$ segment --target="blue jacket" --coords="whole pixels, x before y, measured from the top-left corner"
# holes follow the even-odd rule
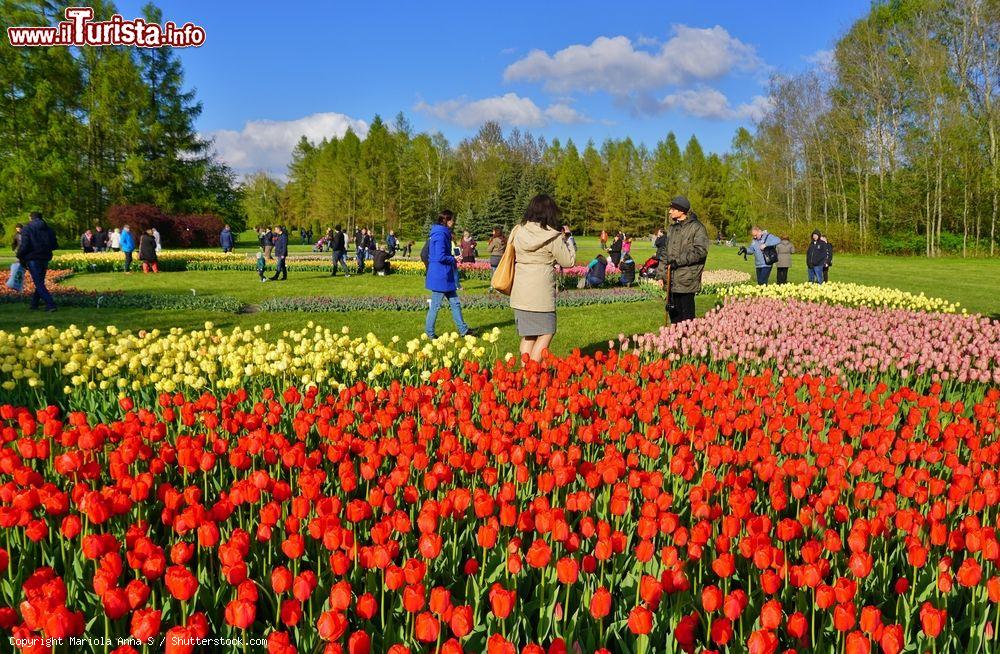
[[[769,264],[765,263],[763,249],[772,246],[776,246],[782,242],[780,238],[764,230],[760,238],[752,240],[750,244],[747,248],[747,252],[753,254],[755,261],[755,267],[759,268],[768,267]]]
[[[288,253],[288,235],[286,231],[282,231],[281,233],[274,236],[274,248],[273,253],[275,257],[286,257]]]
[[[443,292],[455,291],[457,287],[457,261],[451,253],[452,241],[451,231],[445,225],[435,224],[431,228],[429,240],[428,259],[425,287],[430,291]]]
[[[220,246],[224,249],[233,249],[233,236],[231,230],[223,229],[220,235]]]
[[[44,219],[32,219],[22,229],[20,242],[16,254],[18,260],[23,262],[34,261],[49,262],[52,258],[53,252],[58,246],[54,232]]]
[[[131,231],[125,231],[123,230],[120,235],[120,247],[122,251],[127,253],[135,251],[135,241]]]

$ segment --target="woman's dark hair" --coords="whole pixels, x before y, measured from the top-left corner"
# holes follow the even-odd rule
[[[541,226],[557,231],[561,230],[562,224],[560,220],[561,212],[556,203],[551,197],[545,194],[538,194],[529,203],[525,211],[522,223],[533,222],[537,223]]]
[[[495,226],[493,229],[493,236],[496,237],[500,237],[504,234],[502,230],[499,226]]]
[[[437,220],[437,224],[445,225],[450,221],[454,221],[454,213],[451,211],[446,209],[441,211],[438,215]]]

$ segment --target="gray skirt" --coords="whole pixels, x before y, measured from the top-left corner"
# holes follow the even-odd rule
[[[518,333],[521,337],[528,337],[552,334],[556,334],[556,315],[555,311],[549,312],[539,312],[514,309],[515,322]]]

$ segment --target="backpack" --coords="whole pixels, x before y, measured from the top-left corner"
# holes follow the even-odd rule
[[[765,265],[771,265],[775,264],[778,260],[778,254],[775,246],[767,246],[762,249],[762,254]]]
[[[429,266],[429,239],[423,246],[420,252],[420,260],[427,269]]]

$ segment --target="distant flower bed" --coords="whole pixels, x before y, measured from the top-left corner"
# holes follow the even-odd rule
[[[707,270],[702,273],[702,288],[699,294],[704,295],[724,294],[730,289],[749,283],[751,278],[748,273],[741,271],[727,269]],[[658,280],[640,278],[640,282],[645,286],[657,289],[661,297],[665,294],[660,290]]]
[[[927,297],[923,293],[915,294],[893,288],[886,288],[849,283],[832,282],[823,284],[810,283],[756,286],[756,285],[729,287],[721,291],[725,296],[733,298],[755,298],[792,299],[850,307],[859,307],[897,309],[943,313],[959,313],[959,304],[935,297]]]
[[[7,282],[10,277],[10,269],[0,270],[0,302],[5,302],[16,301],[16,299],[28,296],[34,293],[34,285],[31,276],[25,272],[22,291],[18,292],[11,289],[6,286]],[[46,274],[46,287],[54,294],[60,293],[61,288],[56,285],[74,274],[72,270],[53,270],[49,269]]]
[[[78,253],[56,255],[49,264],[51,268],[68,269],[77,272],[112,272],[124,270],[124,254],[119,252],[93,253]],[[246,261],[245,255],[204,250],[162,250],[157,256],[160,271],[181,271],[190,269],[191,262],[222,262],[229,261],[237,263]],[[138,252],[134,252],[133,266],[138,265]]]
[[[338,296],[334,297],[284,297],[265,300],[259,306],[260,311],[295,312],[342,312],[365,311],[422,311],[427,309],[427,298],[423,296]],[[557,305],[565,307],[642,302],[653,297],[647,290],[636,288],[607,288],[575,291],[561,293],[557,298]],[[464,309],[496,309],[509,308],[509,299],[504,295],[463,295],[461,299]]]

